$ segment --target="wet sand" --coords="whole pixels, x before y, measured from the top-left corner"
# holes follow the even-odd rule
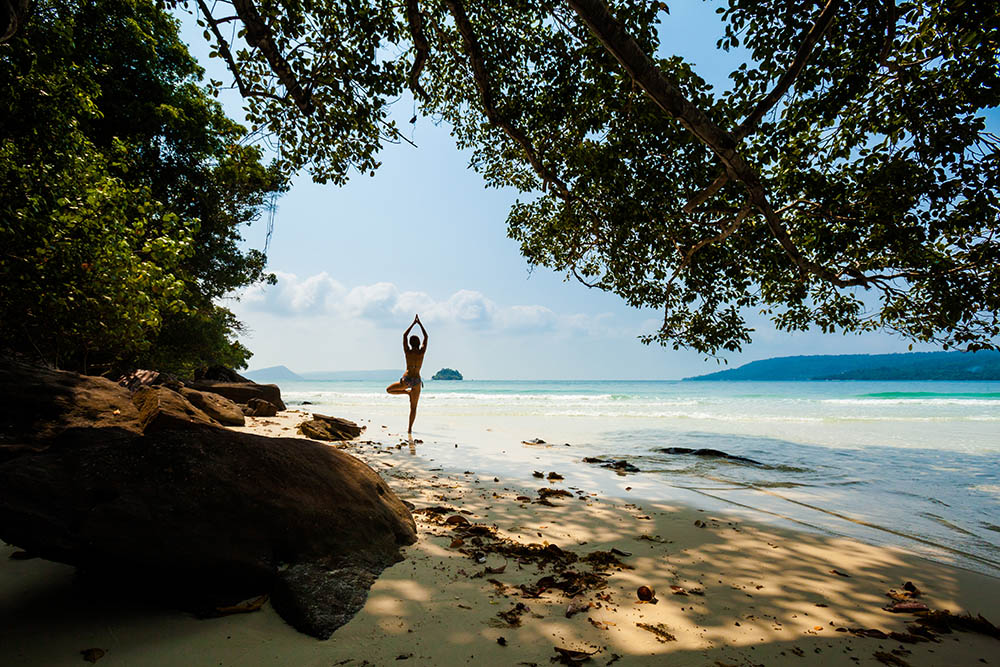
[[[905,551],[749,520],[744,512],[674,502],[634,501],[568,481],[537,479],[531,485],[479,473],[473,461],[465,471],[441,470],[385,429],[373,427],[344,449],[377,470],[400,497],[414,505],[419,541],[405,550],[406,559],[385,571],[372,588],[365,608],[327,641],[316,641],[289,628],[266,603],[260,611],[204,620],[121,596],[80,588],[70,567],[37,559],[11,560],[12,547],[0,548],[0,663],[7,665],[81,664],[83,649],[102,648],[101,665],[379,665],[550,664],[558,648],[592,654],[584,664],[603,665],[964,665],[1000,663],[1000,640],[967,631],[938,636],[936,641],[907,643],[915,615],[885,611],[888,591],[911,581],[922,593],[916,600],[931,608],[977,614],[1000,622],[1000,579],[930,562]],[[306,414],[292,410],[272,418],[250,419],[246,430],[274,436],[292,436]],[[897,638],[856,636],[847,629],[901,633]],[[636,593],[641,585],[655,590],[656,603],[640,601]],[[539,503],[541,488],[567,492]]]

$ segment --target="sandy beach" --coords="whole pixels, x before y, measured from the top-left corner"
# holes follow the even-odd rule
[[[375,425],[354,442],[337,445],[374,468],[401,498],[413,505],[420,539],[405,551],[406,559],[385,571],[372,588],[365,608],[326,642],[293,631],[265,603],[259,611],[206,619],[144,603],[138,582],[135,595],[107,594],[78,584],[71,567],[37,559],[19,560],[11,546],[0,549],[0,662],[5,665],[79,665],[85,649],[101,649],[101,665],[390,665],[547,665],[552,659],[566,664],[677,665],[965,665],[998,663],[998,639],[971,632],[952,632],[924,642],[914,614],[887,612],[892,588],[899,598],[941,610],[1000,619],[1000,579],[928,561],[905,551],[749,520],[744,513],[681,504],[619,498],[545,475],[534,486],[480,473],[472,460],[466,470],[444,470],[411,453],[409,444]],[[272,418],[250,418],[245,430],[267,435],[293,437],[305,411],[287,410]],[[640,600],[640,586],[652,589],[653,600]],[[908,581],[920,592],[916,597],[902,587]]]

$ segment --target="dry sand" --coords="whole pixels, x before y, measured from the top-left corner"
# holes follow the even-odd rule
[[[316,641],[289,628],[266,603],[260,611],[205,620],[118,596],[108,597],[74,583],[73,568],[40,560],[10,560],[15,548],[0,547],[0,665],[81,665],[83,649],[101,648],[100,665],[549,665],[557,647],[593,653],[586,665],[692,665],[716,667],[755,665],[959,665],[1000,664],[1000,640],[964,631],[940,636],[939,641],[911,644],[888,638],[859,637],[837,629],[856,628],[905,633],[914,615],[885,612],[887,590],[911,581],[923,592],[919,599],[931,608],[978,614],[1000,622],[1000,580],[924,560],[905,551],[745,520],[745,516],[660,502],[633,503],[542,479],[531,489],[476,473],[438,471],[395,438],[367,433],[346,448],[380,473],[400,497],[419,508],[446,507],[443,513],[415,512],[420,540],[405,550],[406,559],[385,571],[373,587],[363,610],[328,641]],[[478,548],[474,532],[494,529],[505,545],[536,545],[530,553],[561,554],[564,560],[614,548],[625,554],[591,583],[600,583],[571,599],[555,588],[527,598],[520,586],[537,591],[539,580],[555,571],[532,557],[503,557],[487,548],[497,540],[487,536]],[[292,437],[304,413],[292,410],[267,419],[251,419],[246,431]],[[542,487],[567,490],[572,497],[552,498],[552,506],[536,503]],[[636,596],[640,585],[655,589],[656,603],[641,603]],[[572,573],[603,572],[579,560],[566,568]],[[459,515],[480,529],[466,527],[445,522]],[[670,586],[702,592],[675,595]],[[570,605],[583,610],[566,616]]]

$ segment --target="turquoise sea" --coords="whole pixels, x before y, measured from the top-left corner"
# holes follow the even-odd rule
[[[413,451],[444,467],[461,469],[475,465],[478,473],[530,478],[531,466],[568,472],[567,482],[602,484],[653,500],[701,498],[713,507],[727,507],[817,530],[915,550],[931,558],[1000,576],[1000,382],[734,382],[608,381],[467,381],[426,382],[415,429],[425,443]],[[290,404],[357,419],[371,418],[370,436],[397,434],[405,422],[406,400],[384,394],[384,382],[284,382],[281,387]],[[625,460],[643,471],[622,477],[581,461],[585,456]],[[757,463],[656,451],[669,447],[719,450]],[[548,448],[520,444],[536,436],[548,441]]]

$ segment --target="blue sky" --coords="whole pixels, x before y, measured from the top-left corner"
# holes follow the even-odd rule
[[[543,268],[530,271],[515,242],[506,237],[506,214],[517,193],[485,188],[482,179],[468,167],[468,154],[457,150],[447,128],[422,117],[411,127],[412,103],[400,100],[395,111],[417,146],[387,145],[376,177],[355,175],[344,188],[317,185],[301,174],[279,202],[268,254],[270,269],[280,277],[278,286],[253,288],[239,300],[227,303],[249,328],[242,340],[255,354],[250,369],[282,364],[296,371],[402,368],[401,333],[418,311],[431,334],[424,372],[450,366],[475,379],[671,379],[718,370],[719,364],[696,353],[642,345],[636,337],[656,330],[659,314],[629,308],[616,296],[588,288]],[[740,54],[725,54],[714,49],[722,28],[713,10],[718,3],[689,0],[672,4],[661,33],[664,49],[685,56],[707,80],[721,85]],[[789,334],[777,332],[762,320],[753,344],[728,358],[730,366],[772,356],[833,353],[874,353],[907,351],[907,343],[892,335]],[[207,59],[208,48],[192,18],[181,14],[184,37],[211,77],[228,80],[217,59]],[[259,222],[245,234],[250,247],[263,247],[265,225]],[[240,98],[234,92],[221,99],[231,116],[242,119]]]

